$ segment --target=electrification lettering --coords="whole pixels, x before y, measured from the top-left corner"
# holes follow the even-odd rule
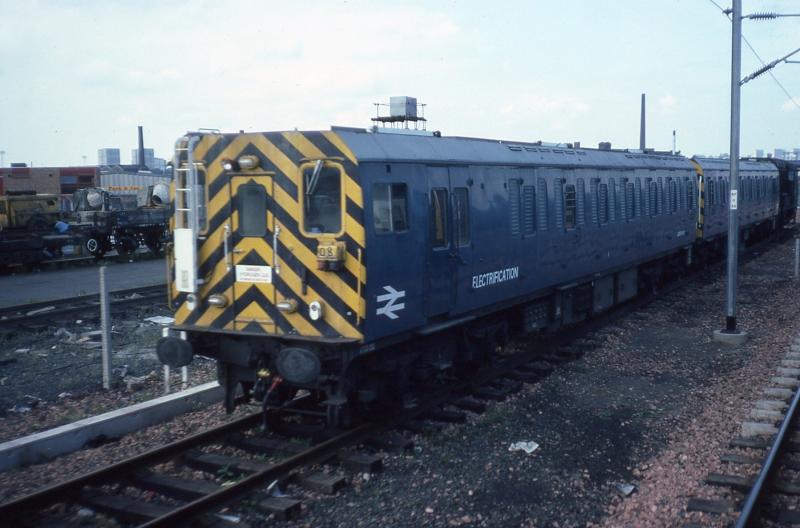
[[[518,266],[513,267],[477,275],[472,276],[472,288],[477,289],[520,278],[519,277],[519,270]]]

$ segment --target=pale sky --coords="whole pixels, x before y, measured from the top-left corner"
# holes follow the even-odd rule
[[[0,150],[5,151],[5,165],[15,160],[45,166],[96,163],[98,147],[119,147],[125,164],[136,145],[136,124],[145,126],[145,147],[154,148],[158,157],[171,158],[174,141],[186,131],[204,127],[232,131],[327,129],[332,125],[370,126],[375,102],[387,102],[390,95],[410,95],[427,104],[428,127],[444,134],[545,142],[581,142],[585,147],[609,140],[614,147],[638,148],[639,94],[648,96],[648,147],[671,149],[673,128],[677,130],[678,147],[684,154],[729,152],[730,23],[709,0],[415,1],[406,2],[227,0],[32,1],[0,0]],[[742,153],[800,146],[800,64],[779,64],[773,72],[796,101],[795,105],[767,74],[745,85],[742,92]],[[800,17],[767,21],[744,21],[744,34],[766,62],[800,47]],[[799,0],[743,0],[745,14],[759,11],[800,12]],[[743,45],[743,77],[761,66],[751,52]],[[726,8],[731,0],[715,0]]]

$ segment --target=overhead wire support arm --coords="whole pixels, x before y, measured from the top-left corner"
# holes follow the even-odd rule
[[[800,17],[800,13],[796,14],[782,14],[767,12],[762,13],[755,13],[743,16],[742,19],[760,20],[764,20],[780,18],[787,17]]]
[[[788,54],[765,65],[740,81],[739,84],[742,85],[754,79],[767,72],[782,62],[795,63],[799,61],[788,61],[787,59],[796,54],[800,52],[800,48],[798,48]]]

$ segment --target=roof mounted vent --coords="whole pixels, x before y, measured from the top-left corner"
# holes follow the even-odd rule
[[[611,150],[611,142],[600,142],[598,145],[598,149],[601,150]]]
[[[422,135],[432,136],[437,134],[425,130],[427,121],[424,115],[425,104],[417,102],[416,97],[402,96],[390,96],[390,104],[380,103],[374,103],[376,110],[376,117],[371,118],[375,124],[372,128],[372,132],[383,133]],[[381,110],[389,107],[389,115],[381,115]],[[413,122],[413,128],[408,127]]]

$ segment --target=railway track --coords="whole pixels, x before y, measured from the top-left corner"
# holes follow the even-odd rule
[[[347,482],[342,472],[374,473],[382,468],[382,458],[369,448],[404,449],[412,445],[397,430],[417,432],[439,428],[441,423],[464,423],[470,413],[483,413],[491,401],[501,401],[523,388],[525,383],[536,383],[561,363],[580,357],[592,340],[591,335],[609,324],[682,287],[686,282],[675,279],[657,292],[644,295],[557,334],[518,339],[513,345],[517,352],[501,356],[493,366],[481,370],[468,380],[452,380],[441,386],[430,387],[419,405],[388,418],[367,423],[345,431],[327,432],[290,419],[281,423],[285,426],[265,436],[258,431],[263,417],[257,412],[224,425],[180,440],[0,505],[0,518],[25,521],[26,525],[48,525],[82,505],[108,515],[124,523],[151,527],[187,525],[191,522],[203,525],[224,525],[229,522],[219,509],[233,506],[246,513],[254,511],[288,519],[300,511],[300,501],[271,492],[289,483],[319,492],[334,493]],[[302,417],[317,414],[309,405],[307,396],[291,401],[288,408],[272,408],[269,412]],[[324,463],[334,467],[334,473],[321,472],[318,465]],[[760,249],[758,244],[744,258],[750,258]],[[246,506],[234,506],[245,497],[249,499]]]
[[[15,328],[47,321],[56,324],[61,318],[81,314],[99,317],[100,303],[98,294],[92,294],[68,298],[0,308],[0,328]],[[162,301],[166,304],[166,287],[162,285],[157,285],[118,290],[110,293],[110,304],[112,312],[116,309],[136,304],[144,304]]]
[[[263,417],[257,412],[219,427],[203,432],[0,505],[0,519],[26,519],[31,526],[56,522],[48,512],[54,504],[82,505],[111,516],[122,522],[151,527],[184,525],[194,520],[205,525],[225,523],[224,517],[215,516],[215,512],[246,497],[257,497],[249,502],[259,512],[289,519],[300,510],[300,502],[292,498],[272,496],[263,489],[291,483],[319,492],[333,493],[347,481],[343,476],[321,473],[314,465],[325,463],[359,473],[379,471],[383,460],[373,452],[353,448],[359,445],[390,449],[406,449],[412,444],[397,431],[421,432],[441,428],[441,424],[466,422],[469,413],[481,414],[490,403],[504,400],[528,383],[536,383],[553,370],[555,365],[580,357],[591,334],[616,319],[637,310],[654,299],[682,286],[676,281],[656,294],[642,296],[614,310],[576,325],[567,332],[515,341],[514,346],[519,351],[502,356],[493,367],[483,369],[467,380],[450,380],[441,386],[429,387],[420,404],[388,419],[370,422],[345,431],[330,432],[287,420],[280,429],[265,437],[257,432]],[[270,412],[301,416],[315,414],[312,408],[305,405],[307,397],[291,401],[291,408],[272,408]],[[183,477],[184,467],[204,472],[206,479],[196,480]],[[159,501],[136,501],[145,492],[158,493]],[[223,484],[207,480],[221,475],[229,479]],[[280,453],[288,456],[275,458]]]
[[[718,514],[738,514],[735,526],[741,528],[761,526],[764,520],[775,526],[795,526],[800,524],[800,481],[793,477],[800,469],[800,435],[797,426],[800,404],[800,339],[799,336],[777,370],[777,376],[772,378],[770,386],[763,390],[764,399],[757,401],[751,415],[752,421],[742,423],[742,436],[732,439],[728,445],[737,452],[725,452],[721,457],[721,462],[732,468],[732,473],[710,473],[706,479],[706,484],[722,488],[727,491],[722,499],[691,498],[686,509],[690,511]],[[753,476],[755,468],[760,468],[757,475]]]
[[[430,422],[465,422],[466,412],[443,409],[447,405],[479,413],[485,411],[486,405],[482,400],[501,400],[522,387],[522,380],[534,382],[553,368],[548,364],[530,364],[531,353],[505,357],[498,366],[484,371],[473,379],[433,389],[425,398],[424,404],[387,419],[366,423],[345,431],[329,432],[291,422],[269,435],[258,434],[262,413],[257,412],[216,428],[191,436],[101,469],[49,487],[0,505],[0,519],[26,520],[29,525],[46,525],[57,521],[49,511],[53,505],[66,503],[83,506],[105,513],[122,522],[146,526],[178,526],[197,518],[204,524],[225,524],[224,519],[213,516],[213,512],[265,487],[293,483],[313,491],[333,493],[345,483],[344,476],[321,473],[313,466],[326,462],[356,473],[378,472],[382,466],[382,457],[352,448],[359,444],[390,448],[404,449],[412,445],[393,429],[421,430],[431,428]],[[300,502],[286,497],[275,497],[261,492],[255,502],[256,510],[282,518],[287,518],[299,512]],[[183,467],[205,472],[208,478],[224,476],[225,486],[209,480],[186,479],[180,476]],[[291,401],[291,408],[275,409],[269,412],[289,414],[304,410],[308,396]],[[161,502],[143,502],[134,499],[146,491],[159,493]]]

